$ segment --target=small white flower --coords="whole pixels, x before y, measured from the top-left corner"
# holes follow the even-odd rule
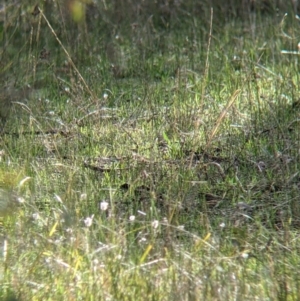
[[[224,222],[223,222],[218,226],[221,228],[225,228],[225,226],[226,226]]]
[[[148,240],[144,237],[142,237],[139,241],[139,243],[144,243]]]
[[[22,197],[18,197],[17,199],[18,203],[23,204],[21,203],[25,203],[25,199]]]
[[[243,259],[247,259],[249,256],[249,254],[247,253],[242,253],[241,256]]]
[[[86,227],[90,227],[91,226],[93,221],[94,215],[90,216],[92,217],[88,217],[84,219],[84,223]]]
[[[48,265],[49,264],[52,262],[52,258],[50,257],[45,257],[45,261]]]
[[[134,221],[135,220],[135,216],[133,215],[132,214],[129,218],[130,221]]]
[[[106,93],[103,94],[103,98],[105,101],[108,97],[108,94]]]
[[[122,255],[120,254],[116,256],[117,261],[118,260],[121,260],[122,259]]]
[[[65,232],[66,230],[66,233],[72,234],[73,233],[73,229],[71,228],[66,228]]]
[[[105,201],[102,201],[100,204],[100,210],[102,211],[106,211],[108,208],[109,203]]]
[[[32,216],[33,220],[38,220],[40,217],[39,213],[33,213]]]
[[[86,193],[82,193],[80,196],[80,201],[87,200],[87,194]]]
[[[162,220],[164,224],[168,224],[168,218],[167,217],[163,217],[163,220]]]
[[[157,229],[159,225],[159,221],[158,220],[154,220],[151,224],[154,229]]]
[[[97,259],[93,259],[92,262],[93,265],[96,266],[99,264],[99,260]]]

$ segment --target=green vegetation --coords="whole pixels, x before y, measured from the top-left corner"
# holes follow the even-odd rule
[[[1,243],[0,300],[7,300],[289,300],[300,300],[299,258],[300,194],[300,149],[299,58],[297,46],[299,41],[300,25],[288,6],[273,6],[241,7],[233,1],[223,7],[213,0],[214,11],[203,0],[201,5],[190,1],[160,4],[152,0],[136,4],[129,1],[42,1],[40,7],[27,0],[2,6],[0,18],[0,79],[0,183]]]

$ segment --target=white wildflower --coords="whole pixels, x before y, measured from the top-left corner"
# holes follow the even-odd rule
[[[159,225],[159,221],[158,220],[154,220],[151,224],[154,229],[157,229]]]
[[[163,217],[163,220],[162,220],[164,224],[168,224],[168,218],[167,217]]]
[[[25,199],[22,197],[17,197],[17,202],[21,204],[25,203]]]
[[[93,221],[94,215],[90,216],[92,217],[88,217],[84,219],[84,223],[86,227],[90,227],[91,226]]]
[[[32,216],[33,220],[38,220],[40,217],[39,213],[33,213]]]
[[[122,255],[120,254],[116,256],[117,261],[118,260],[121,260],[122,259]]]
[[[88,200],[87,199],[87,194],[86,193],[82,193],[80,196],[80,201]]]
[[[108,209],[109,203],[105,201],[102,201],[100,204],[100,210],[102,211],[106,211]]]
[[[144,237],[142,237],[139,241],[139,243],[144,243],[148,240]]]
[[[95,266],[99,265],[99,260],[97,258],[92,260],[92,264]]]

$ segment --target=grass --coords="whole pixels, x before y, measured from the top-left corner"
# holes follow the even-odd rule
[[[248,19],[224,22],[218,19],[218,11],[201,21],[195,16],[182,18],[176,10],[169,20],[166,15],[145,18],[145,7],[134,24],[125,6],[114,14],[97,4],[93,9],[96,13],[81,23],[72,23],[68,14],[55,7],[43,14],[30,15],[34,8],[27,3],[17,7],[8,7],[6,12],[11,22],[2,21],[1,73],[2,85],[0,114],[3,128],[0,141],[0,201],[11,210],[1,210],[2,236],[0,295],[2,300],[299,300],[300,294],[298,269],[299,263],[299,144],[298,55],[281,55],[281,50],[296,51],[299,26],[290,14],[283,20],[284,12],[279,11],[279,17],[251,14]],[[25,27],[13,22],[18,19]]]

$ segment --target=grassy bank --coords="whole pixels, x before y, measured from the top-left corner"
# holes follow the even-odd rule
[[[87,6],[84,15],[67,13],[60,5],[39,7],[26,4],[6,8],[2,27],[0,117],[1,121],[0,152],[1,256],[0,300],[298,300],[300,296],[298,265],[300,209],[299,140],[299,62],[297,53],[282,54],[282,50],[297,51],[299,25],[291,13],[284,18],[285,11],[279,11],[276,16],[252,11],[245,19],[219,17],[220,10],[213,12],[208,9],[203,19],[185,7],[166,13],[153,6],[155,14],[145,14],[146,9],[133,16],[119,13],[111,7]]]

